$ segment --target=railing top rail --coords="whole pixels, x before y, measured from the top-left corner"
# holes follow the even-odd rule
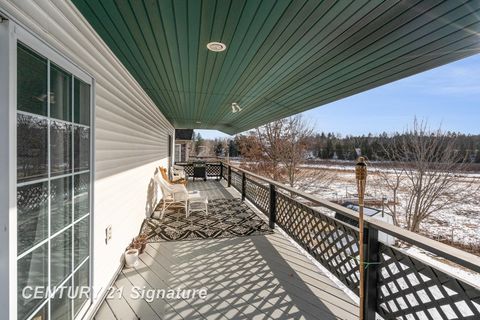
[[[369,217],[365,217],[366,225],[405,241],[451,261],[474,271],[480,273],[480,257],[467,252],[442,243],[393,225]],[[222,162],[224,165],[232,167],[234,169],[247,174],[266,183],[272,184],[282,189],[336,212],[340,212],[358,221],[358,212],[344,207],[335,203],[317,197],[317,196],[309,194],[277,182],[271,179],[263,177],[228,163]]]

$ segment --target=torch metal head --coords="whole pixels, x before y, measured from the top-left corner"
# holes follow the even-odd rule
[[[366,181],[367,175],[367,165],[364,157],[359,157],[355,166],[356,179],[360,181]]]

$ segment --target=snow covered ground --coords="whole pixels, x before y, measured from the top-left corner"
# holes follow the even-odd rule
[[[467,245],[480,245],[480,197],[473,199],[459,204],[452,208],[445,209],[431,215],[421,226],[422,234],[428,234],[430,238],[438,239],[443,239]],[[355,199],[357,192],[355,183],[354,166],[340,163],[341,164],[329,164],[307,165],[309,168],[326,170],[331,172],[335,175],[333,181],[323,186],[312,186],[306,191],[328,200],[335,201],[340,201],[351,199]],[[375,199],[381,202],[382,197],[386,196],[387,201],[391,201],[393,196],[382,184],[378,176],[378,171],[389,173],[389,169],[383,168],[376,168],[372,166],[369,171],[369,176],[367,180],[367,190],[366,198]],[[458,177],[458,183],[456,187],[460,192],[462,188],[471,187],[479,187],[480,181],[480,174],[476,173],[467,173]],[[403,218],[400,214],[399,219],[401,224]],[[473,186],[470,184],[472,179],[475,181]],[[402,195],[400,192],[399,197],[402,203]],[[381,209],[381,204],[376,208]],[[401,212],[401,206],[398,211]],[[385,212],[389,212],[386,208]]]

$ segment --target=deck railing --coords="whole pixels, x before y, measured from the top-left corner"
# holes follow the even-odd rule
[[[218,179],[219,179],[223,176],[222,169],[223,167],[221,163],[217,162],[207,162],[203,164],[205,164],[206,174],[207,178],[210,177],[214,177]],[[184,167],[185,173],[187,177],[193,177],[194,175],[194,163],[177,163],[175,164]]]
[[[379,231],[395,237],[405,245],[421,248],[450,264],[455,264],[468,271],[480,274],[480,257],[468,253],[389,224],[370,218],[366,218],[365,225],[366,279],[365,294],[366,300],[365,319],[375,319],[377,314],[386,319],[480,319],[480,288],[464,280],[433,262],[427,262],[410,254],[405,250],[382,243],[378,239]],[[359,273],[358,248],[359,228],[335,218],[335,213],[340,213],[358,222],[358,214],[354,211],[236,167],[222,162],[220,176],[241,193],[243,199],[247,199],[269,218],[270,227],[279,226],[304,249],[355,293],[359,295]]]

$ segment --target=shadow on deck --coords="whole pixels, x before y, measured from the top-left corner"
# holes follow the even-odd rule
[[[119,298],[117,294],[107,298],[96,315],[96,319],[269,319],[358,319],[358,309],[353,301],[280,233],[275,234],[216,239],[181,241],[165,241],[148,244],[146,252],[140,256],[141,262],[136,268],[124,269],[114,284],[117,289],[123,288],[123,295]],[[191,183],[189,188],[207,192],[210,200],[216,197],[239,197],[237,193],[223,187],[220,182],[208,181]],[[168,289],[206,290],[206,298],[169,296]],[[154,289],[162,295],[162,288],[167,297],[150,299],[146,297],[136,299],[134,287],[147,290]]]

